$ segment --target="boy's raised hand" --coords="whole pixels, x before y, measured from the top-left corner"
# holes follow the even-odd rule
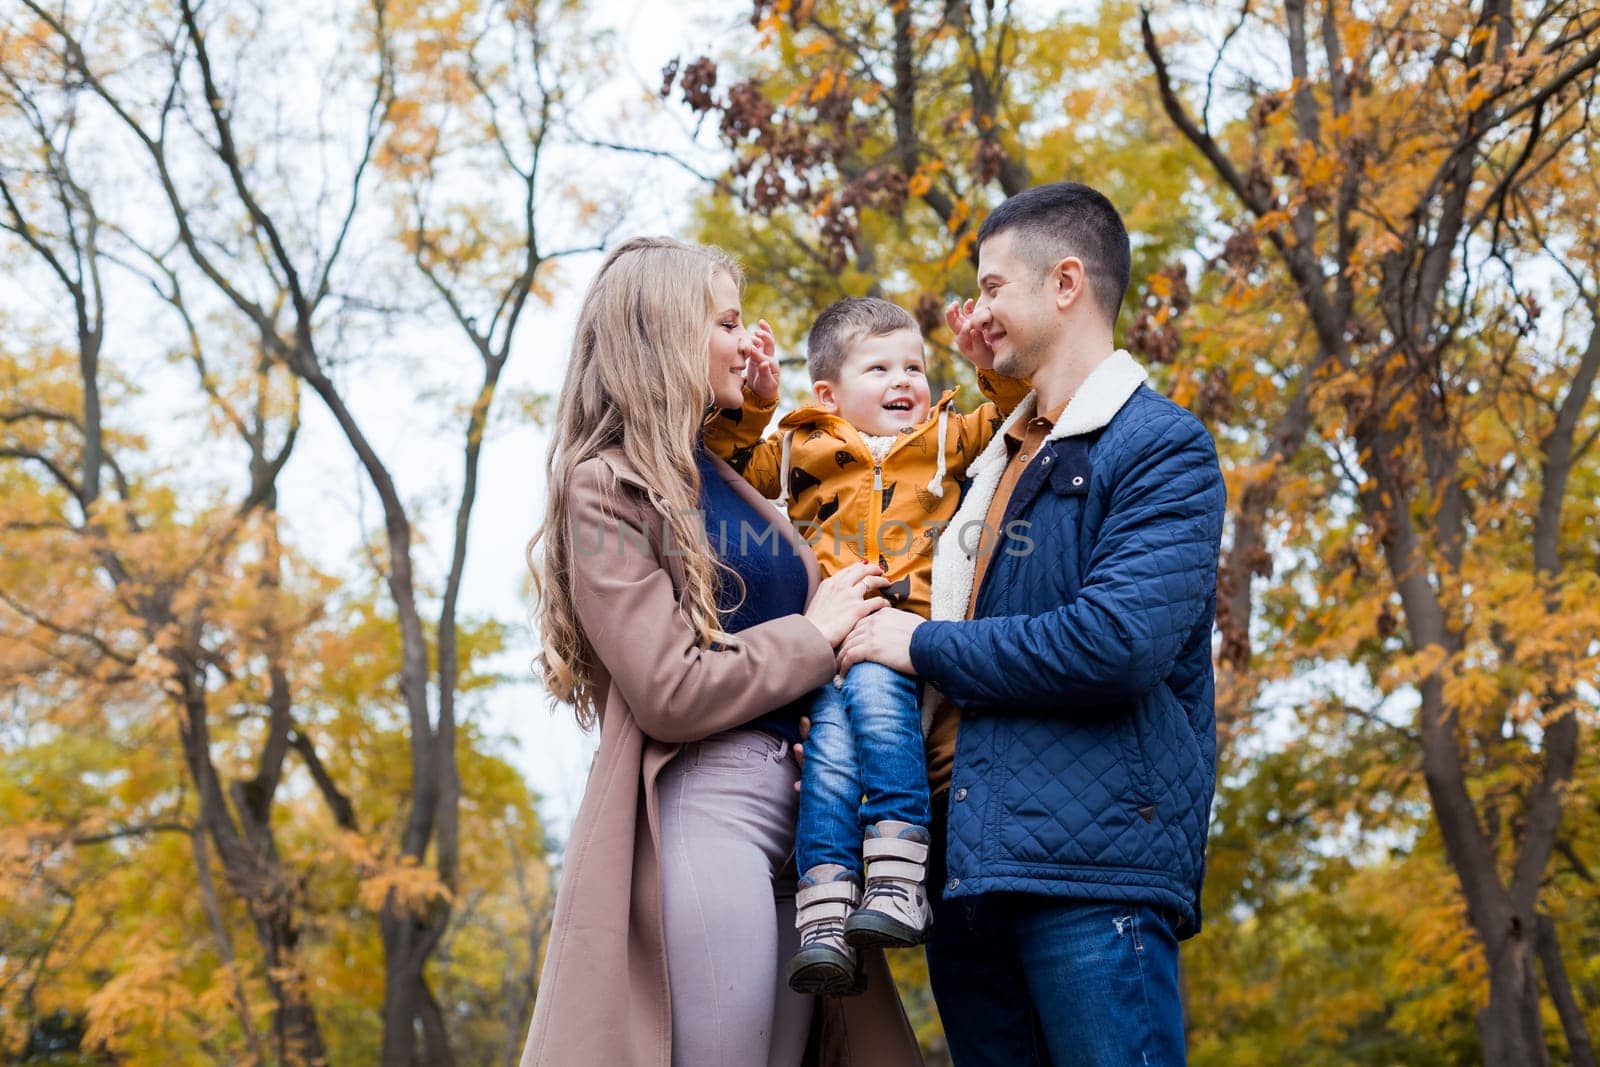
[[[963,302],[954,299],[945,310],[946,321],[955,336],[955,342],[960,353],[977,367],[985,370],[992,369],[995,356],[983,337],[982,330],[990,318],[987,308],[977,309],[972,299]]]
[[[779,366],[776,350],[775,336],[769,323],[762,318],[750,333],[750,351],[745,377],[745,384],[756,396],[768,401],[776,400],[779,393]]]

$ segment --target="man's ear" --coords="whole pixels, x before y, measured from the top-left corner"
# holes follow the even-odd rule
[[[813,383],[813,390],[819,405],[829,412],[837,412],[837,400],[834,383],[826,380],[818,380]]]
[[[1074,257],[1067,257],[1057,262],[1051,270],[1049,281],[1053,288],[1058,310],[1065,311],[1085,299],[1089,283],[1086,269],[1081,259]]]

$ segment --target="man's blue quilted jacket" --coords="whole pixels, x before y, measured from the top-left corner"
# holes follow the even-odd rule
[[[1182,916],[1181,937],[1198,932],[1207,827],[1215,782],[1216,745],[1211,641],[1224,490],[1213,441],[1193,414],[1141,385],[1102,430],[1049,442],[1024,473],[1009,502],[1004,524],[1023,519],[1031,548],[1018,538],[995,556],[983,578],[972,622],[924,622],[914,633],[911,654],[916,671],[962,708],[950,794],[946,896],[1009,891],[1163,906]]]

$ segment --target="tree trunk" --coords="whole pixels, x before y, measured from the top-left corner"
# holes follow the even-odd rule
[[[384,1033],[381,1060],[382,1067],[411,1067],[419,1062],[431,1067],[454,1067],[453,1054],[449,1046],[443,1013],[425,983],[424,968],[442,934],[450,912],[442,908],[424,915],[407,914],[398,908],[392,895],[385,904],[381,920],[386,965],[383,1022]],[[424,1046],[422,1057],[418,1052],[419,1023]]]
[[[282,1063],[320,1067],[328,1061],[304,978],[295,958],[298,936],[295,889],[274,857],[264,855],[235,827],[214,765],[210,760],[208,711],[205,694],[193,683],[198,674],[193,663],[180,648],[166,652],[179,685],[184,689],[180,737],[191,778],[197,787],[200,827],[210,837],[229,887],[246,905],[262,952],[266,983],[276,1002],[273,1037],[278,1058]]]
[[[1540,1013],[1540,992],[1532,925],[1519,922],[1503,933],[1497,952],[1492,946],[1488,954],[1490,991],[1489,1004],[1478,1015],[1477,1024],[1483,1047],[1485,1063],[1494,1067],[1547,1067],[1549,1061]]]
[[[1568,1044],[1569,1059],[1573,1067],[1596,1067],[1596,1060],[1581,1007],[1574,994],[1561,952],[1559,940],[1553,919],[1549,915],[1541,914],[1536,917],[1536,941],[1547,984],[1557,1009]]]
[[[266,1067],[268,1060],[252,1018],[247,994],[237,965],[232,938],[222,913],[208,857],[205,832],[201,830],[194,833],[191,838],[201,897],[201,903],[211,929],[221,963],[231,974],[235,1012],[244,1038],[251,1054],[251,1067]]]
[[[285,881],[283,870],[275,865],[268,866],[246,851],[242,842],[235,838],[232,847],[218,846],[218,855],[230,885],[248,907],[263,956],[266,983],[276,1002],[272,1037],[280,1063],[303,1067],[321,1067],[329,1062],[303,972],[297,958],[298,926],[295,915],[296,902],[293,887]]]
[[[383,1038],[381,1057],[382,1067],[411,1067],[415,1059],[416,1043],[416,1007],[413,996],[415,985],[411,980],[410,924],[401,916],[394,914],[391,905],[386,903],[381,922],[385,961],[385,984],[382,1014]]]

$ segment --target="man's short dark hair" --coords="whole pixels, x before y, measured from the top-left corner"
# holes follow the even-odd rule
[[[848,297],[829,305],[817,318],[808,335],[807,348],[808,370],[813,381],[836,381],[850,347],[863,337],[878,337],[909,330],[921,335],[916,319],[902,307],[884,299]]]
[[[1119,213],[1103,194],[1078,182],[1058,182],[1031,188],[1004,201],[983,221],[977,236],[977,245],[1002,233],[1013,232],[1019,256],[1043,274],[1064,258],[1075,257],[1083,262],[1101,309],[1114,324],[1130,280],[1131,253],[1128,235]]]

